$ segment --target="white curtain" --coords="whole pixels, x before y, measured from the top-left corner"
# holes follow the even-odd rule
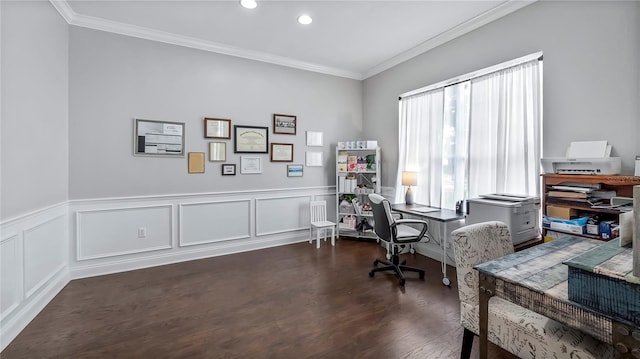
[[[442,162],[440,156],[442,144],[442,122],[428,120],[435,118],[443,118],[443,100],[444,88],[400,99],[399,114],[399,157],[395,199],[396,203],[404,202],[404,196],[406,188],[402,187],[402,171],[413,171],[418,172],[418,185],[413,189],[415,202],[424,204],[439,203],[441,194],[441,182],[437,173],[442,169]]]
[[[399,157],[395,201],[403,202],[406,188],[401,185],[402,171],[418,171],[418,185],[413,189],[416,203],[454,209],[456,201],[490,193],[501,193],[539,195],[539,165],[541,142],[541,89],[540,62],[536,59],[483,76],[401,99],[399,105]]]
[[[468,193],[469,197],[476,197],[481,194],[494,193],[503,193],[533,195],[539,196],[540,152],[541,145],[540,84],[539,61],[535,60],[518,66],[472,80],[469,155],[469,180]]]

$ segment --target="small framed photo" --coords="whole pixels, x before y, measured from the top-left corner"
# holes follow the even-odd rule
[[[240,169],[241,174],[258,174],[262,173],[262,157],[254,156],[241,156]]]
[[[271,149],[270,156],[271,162],[293,162],[293,144],[281,143],[271,143]]]
[[[311,151],[307,151],[306,154],[306,166],[312,167],[313,166],[323,166],[323,152]]]
[[[290,164],[292,165],[287,165],[287,176],[290,177],[302,177],[303,175],[303,165],[301,164]]]
[[[273,134],[285,134],[296,135],[296,116],[279,114],[273,114]]]
[[[268,153],[268,127],[246,126],[242,126],[234,125],[234,131],[235,135],[234,148],[234,153]]]
[[[230,130],[231,126],[231,120],[227,119],[205,118],[204,121],[204,128],[205,138],[231,139],[231,134]]]
[[[205,165],[205,152],[189,152],[188,155],[188,173],[192,174],[199,173],[204,173]]]
[[[306,131],[306,145],[309,146],[323,146],[323,132],[311,131]]]
[[[236,165],[234,164],[222,164],[222,175],[225,176],[235,176],[236,174]]]
[[[222,142],[210,142],[209,145],[209,161],[226,161],[226,143]]]

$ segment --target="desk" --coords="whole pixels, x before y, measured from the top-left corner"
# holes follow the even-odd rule
[[[442,281],[445,286],[450,286],[450,281],[446,273],[446,264],[447,256],[446,254],[447,242],[449,235],[447,231],[447,223],[464,219],[464,214],[459,214],[452,210],[442,209],[438,208],[436,211],[424,212],[416,211],[415,208],[427,207],[436,208],[429,206],[417,204],[411,205],[401,203],[399,204],[392,204],[391,206],[394,211],[415,216],[424,219],[437,221],[439,224],[439,235],[441,239],[440,243],[442,251],[443,258],[441,262],[443,277]]]
[[[640,343],[640,329],[628,323],[622,323],[603,314],[582,306],[568,299],[568,267],[562,263],[592,248],[602,245],[603,241],[569,236],[502,257],[495,260],[480,264],[475,267],[479,272],[480,359],[487,359],[488,300],[494,295],[546,316],[568,326],[579,330],[609,344],[627,341],[626,337],[632,337]],[[623,358],[637,358],[640,353],[637,348],[631,349]]]

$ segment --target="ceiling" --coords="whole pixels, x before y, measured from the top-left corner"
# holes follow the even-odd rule
[[[71,25],[80,26],[184,46],[354,79],[365,79],[452,39],[532,3],[528,0],[406,1],[295,1],[258,0],[258,8],[251,10],[241,7],[237,0],[127,1],[72,0],[62,1],[50,0],[54,6]],[[313,17],[313,23],[306,26],[297,23],[295,18],[304,13]]]

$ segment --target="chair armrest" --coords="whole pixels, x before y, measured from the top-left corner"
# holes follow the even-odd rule
[[[403,219],[404,218],[403,213],[395,211],[391,211],[391,215],[395,218],[397,216],[396,220],[401,219]]]
[[[394,225],[396,226],[401,224],[405,225],[410,224],[420,225],[421,227],[420,232],[416,238],[412,237],[412,239],[404,240],[400,238],[396,238],[395,240],[397,243],[401,243],[418,242],[424,238],[428,231],[428,222],[423,220],[413,219],[403,219],[395,221]]]

